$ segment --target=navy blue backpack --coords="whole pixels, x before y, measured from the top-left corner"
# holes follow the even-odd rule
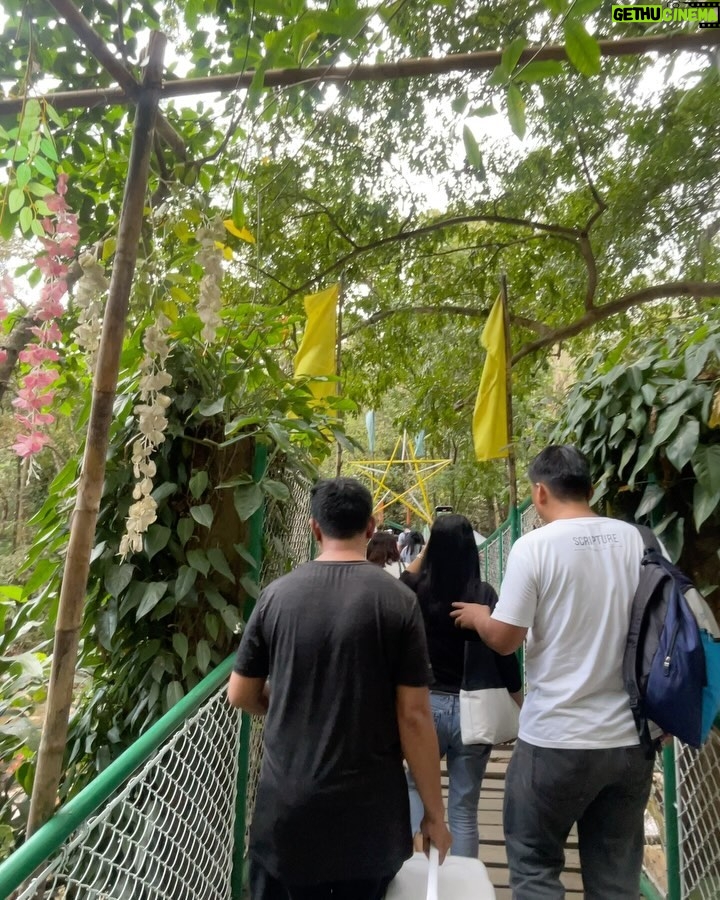
[[[641,563],[640,580],[634,597],[623,665],[623,678],[642,744],[650,751],[655,748],[661,733],[672,735],[692,747],[699,748],[707,737],[720,707],[720,632],[710,609],[687,576],[663,556],[657,539],[650,529],[639,525],[646,547]]]

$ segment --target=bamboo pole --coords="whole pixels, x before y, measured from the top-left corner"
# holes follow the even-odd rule
[[[513,429],[512,376],[512,358],[508,299],[507,278],[504,272],[501,277],[501,299],[503,312],[505,349],[505,371],[508,449],[507,464],[509,491],[509,509],[512,522],[517,510],[517,485],[516,456]]]
[[[490,71],[501,62],[502,51],[487,50],[474,53],[407,59],[392,63],[276,69],[267,70],[263,76],[263,87],[284,87],[333,81],[348,82],[389,81],[407,78],[428,77],[455,72]],[[598,41],[601,55],[609,58],[650,53],[670,53],[682,50],[696,51],[720,45],[720,29],[704,29],[697,31]],[[166,81],[160,89],[160,100],[210,92],[228,92],[248,88],[257,74],[253,69],[240,73]],[[133,101],[124,89],[104,88],[50,93],[37,98],[49,102],[55,109],[88,108],[104,105],[122,105]],[[528,47],[520,54],[519,65],[534,61],[552,60],[565,61],[567,56],[564,44]],[[20,112],[25,101],[21,98],[0,100],[0,115]]]
[[[105,311],[84,456],[68,546],[58,611],[46,713],[39,750],[28,824],[28,837],[53,815],[61,775],[73,692],[78,646],[90,560],[105,473],[105,465],[125,327],[143,217],[150,159],[166,39],[162,33],[153,32],[150,37],[149,56],[135,118],[133,137],[118,234],[115,262]]]
[[[340,279],[337,315],[336,338],[336,376],[340,378],[342,371],[342,351],[343,329],[343,305],[345,290],[345,276],[343,272]],[[335,474],[339,478],[342,472],[343,454],[342,445],[338,439],[336,442],[336,469]],[[338,380],[336,388],[336,393],[341,394],[341,385]]]

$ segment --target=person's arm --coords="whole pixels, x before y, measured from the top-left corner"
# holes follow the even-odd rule
[[[508,655],[515,652],[522,644],[529,628],[509,624],[492,618],[490,608],[474,603],[452,602],[453,610],[450,614],[460,628],[474,629],[487,645],[501,655]]]
[[[396,689],[396,711],[402,750],[411,772],[424,807],[424,816],[421,826],[425,853],[429,851],[430,842],[438,848],[442,863],[451,845],[451,837],[444,820],[445,813],[441,790],[439,749],[430,706],[428,688],[398,685]]]
[[[243,709],[247,713],[255,715],[264,715],[268,712],[269,700],[269,686],[265,678],[250,678],[233,671],[230,677],[227,694],[229,703],[234,707]]]
[[[269,690],[267,683],[269,672],[269,650],[263,634],[262,619],[265,598],[263,594],[258,602],[245,627],[228,685],[227,695],[228,701],[234,708],[241,708],[250,714],[263,715],[267,714],[269,703]]]
[[[424,546],[418,554],[406,567],[406,572],[413,574],[419,574],[422,567],[422,563],[425,550]]]

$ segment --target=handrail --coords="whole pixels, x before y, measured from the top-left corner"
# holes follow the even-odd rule
[[[478,551],[482,551],[484,547],[489,544],[510,529],[512,522],[512,514],[485,539],[478,547]],[[531,498],[528,498],[517,507],[517,513],[521,516],[531,504]]]
[[[76,796],[63,805],[51,818],[4,862],[0,866],[0,900],[4,900],[30,876],[47,859],[55,852],[72,833],[134,773],[179,727],[189,717],[227,680],[232,669],[234,655],[233,653],[181,699]]]

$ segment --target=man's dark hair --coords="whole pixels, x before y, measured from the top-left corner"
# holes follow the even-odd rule
[[[311,490],[311,516],[317,523],[322,533],[328,537],[336,539],[349,539],[365,531],[373,512],[373,501],[369,490],[354,478],[339,477],[320,481]]]
[[[586,501],[593,489],[588,460],[574,445],[549,445],[534,458],[529,467],[528,473],[531,483],[543,483],[557,499],[563,501]]]

